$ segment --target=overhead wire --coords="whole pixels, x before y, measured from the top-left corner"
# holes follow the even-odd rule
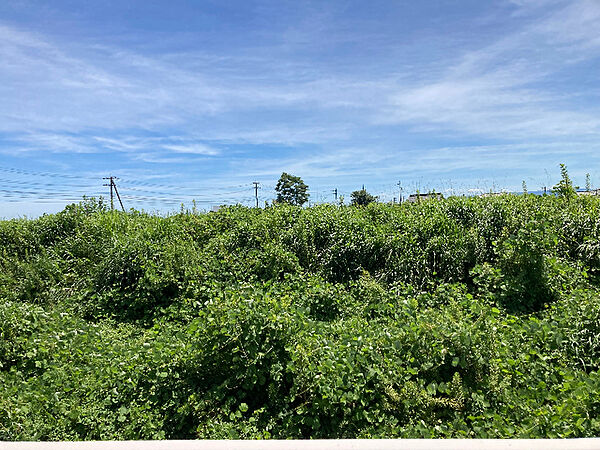
[[[0,172],[7,175],[0,178],[0,202],[71,202],[81,201],[84,196],[90,197],[109,196],[108,189],[102,189],[98,182],[103,180],[100,176],[86,176],[38,171],[6,167],[0,167]],[[227,186],[206,186],[194,185],[180,186],[127,179],[119,180],[118,185],[122,198],[134,204],[142,204],[149,203],[157,205],[171,205],[195,202],[199,205],[249,203],[255,199],[249,195],[238,198],[238,194],[250,193],[252,186],[245,184],[234,184]],[[53,180],[42,181],[44,176]]]
[[[47,172],[41,172],[21,169],[5,167],[0,167],[0,171],[7,173],[15,173],[19,174],[39,176],[52,177],[62,178],[77,179],[88,179],[91,177],[86,177],[78,175],[68,174],[62,174]]]
[[[21,201],[34,202],[38,201],[73,202],[80,201],[84,197],[109,197],[109,189],[101,186],[102,177],[98,176],[62,174],[5,167],[0,167],[0,172],[10,175],[6,177],[0,177],[0,201],[16,202]],[[119,178],[117,183],[122,198],[132,204],[177,205],[194,202],[200,205],[231,204],[254,204],[255,198],[252,194],[253,184],[233,184],[226,186],[209,186],[195,183],[179,186],[172,184],[133,180],[126,177]],[[333,203],[334,199],[329,191],[332,185],[326,185],[310,188],[314,203]],[[260,202],[271,201],[275,198],[275,184],[261,184]],[[382,198],[391,197],[396,189],[394,184],[376,184],[380,192],[375,193]],[[350,192],[338,189],[338,196],[350,197]],[[38,177],[60,178],[61,181],[43,181]],[[37,177],[31,181],[29,177]],[[238,194],[248,194],[243,197]]]

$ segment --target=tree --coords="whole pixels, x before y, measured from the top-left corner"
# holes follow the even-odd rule
[[[372,202],[376,202],[377,198],[366,191],[363,186],[363,189],[352,192],[351,197],[351,204],[357,206],[362,206],[367,205]]]
[[[558,184],[554,186],[552,190],[560,197],[570,198],[576,196],[576,190],[573,186],[572,182],[569,176],[567,168],[565,164],[560,164],[561,175],[561,179]]]
[[[294,176],[287,173],[283,172],[275,188],[277,195],[276,201],[279,203],[286,203],[301,206],[308,201],[309,196],[308,192],[308,187],[300,177]]]
[[[588,193],[591,189],[591,185],[590,174],[588,173],[586,173],[586,181],[585,188]]]

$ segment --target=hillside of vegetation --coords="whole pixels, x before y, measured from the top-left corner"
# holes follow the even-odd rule
[[[184,213],[168,217],[107,211],[91,200],[34,220],[0,221],[0,440],[163,439],[212,438],[580,437],[600,435],[600,200],[592,197],[568,198],[507,195],[489,198],[455,198],[400,205],[371,204],[366,207],[317,206],[310,208],[279,206],[263,210],[234,207],[207,214]]]

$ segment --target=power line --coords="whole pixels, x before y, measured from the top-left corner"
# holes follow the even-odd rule
[[[143,181],[135,180],[120,179],[123,186],[124,184],[145,187],[152,187],[164,189],[173,189],[177,190],[186,189],[207,189],[206,186],[179,186],[175,185],[160,183],[155,183]],[[236,189],[246,187],[243,183],[238,185],[222,186],[211,186],[210,188],[213,190],[217,190]]]
[[[40,176],[61,178],[78,179],[88,179],[91,177],[86,177],[69,174],[62,174],[47,172],[39,172],[33,171],[14,168],[0,167],[0,171],[10,173],[15,173],[20,174]]]
[[[89,176],[85,176],[60,173],[38,171],[34,171],[16,168],[6,167],[0,167],[0,171],[7,173],[26,175],[40,176],[58,178],[64,179],[65,178],[77,180],[93,180],[97,177]],[[199,186],[185,186],[159,183],[155,183],[137,180],[120,179],[120,184],[130,184],[134,185],[161,188],[168,188],[180,191],[182,189],[205,189],[205,187]],[[247,185],[242,184],[236,184],[238,185],[220,186],[212,186],[211,190],[225,190],[242,188]]]
[[[0,184],[8,184],[13,185],[33,187],[37,186],[38,187],[53,188],[59,185],[71,188],[78,189],[91,188],[95,186],[92,182],[85,184],[78,184],[60,183],[56,183],[24,181],[2,178],[0,180]]]
[[[199,195],[191,193],[185,195],[191,196],[192,195],[196,198],[213,198],[221,196],[228,196],[232,194],[247,192],[247,188],[241,190],[233,191],[221,192],[210,194]],[[128,186],[126,186],[128,191],[140,192],[144,193],[161,195],[170,194],[170,192],[152,190],[150,189],[137,188]],[[122,187],[124,183],[120,183]]]

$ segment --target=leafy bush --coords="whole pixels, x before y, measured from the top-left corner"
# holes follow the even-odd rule
[[[490,198],[452,198],[441,201],[399,205],[371,204],[361,208],[327,205],[304,208],[283,204],[262,210],[235,206],[205,215],[183,213],[167,217],[108,211],[93,199],[39,219],[0,221],[0,440],[78,440],[111,439],[427,437],[580,437],[600,434],[600,276],[600,201],[594,197],[506,196]]]

